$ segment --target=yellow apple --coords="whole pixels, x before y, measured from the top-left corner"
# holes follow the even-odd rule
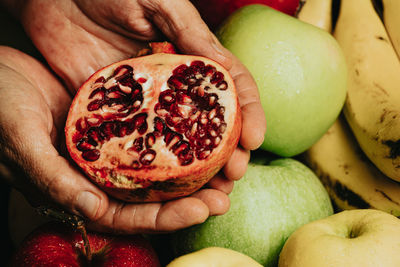
[[[250,257],[244,254],[227,248],[217,247],[208,247],[195,252],[190,253],[179,257],[173,260],[167,267],[227,267],[261,267],[263,266]]]
[[[400,267],[400,219],[385,212],[371,209],[344,211],[320,220],[315,221],[302,226],[293,233],[286,242],[281,252],[279,262],[279,267]]]

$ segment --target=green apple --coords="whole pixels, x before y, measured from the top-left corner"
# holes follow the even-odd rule
[[[182,255],[208,247],[223,247],[235,250],[251,257],[262,265],[272,266],[277,264],[279,253],[289,235],[299,227],[309,222],[331,215],[333,211],[330,200],[326,191],[320,181],[313,172],[297,160],[289,158],[272,160],[268,165],[257,165],[250,163],[244,177],[235,183],[234,189],[230,195],[231,205],[230,209],[226,214],[208,218],[204,223],[173,233],[171,240],[173,250],[176,256]]]
[[[279,263],[279,267],[372,267],[380,266],[385,267],[396,267],[400,266],[400,220],[394,216],[382,211],[368,209],[363,210],[348,210],[317,221],[304,225],[293,233],[287,241],[280,255]]]
[[[218,38],[224,46],[240,59],[243,64],[249,69],[257,84],[267,121],[267,130],[262,149],[272,152],[285,157],[290,157],[305,151],[321,137],[335,121],[344,103],[346,92],[347,71],[344,57],[340,48],[332,35],[312,25],[263,5],[249,5],[232,14],[216,33]]]

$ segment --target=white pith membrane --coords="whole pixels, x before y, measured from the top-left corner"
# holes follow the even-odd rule
[[[135,188],[146,187],[146,181],[163,181],[181,176],[196,175],[208,168],[207,164],[214,159],[218,162],[226,160],[220,152],[224,146],[236,146],[237,140],[232,140],[228,138],[231,134],[237,115],[237,109],[238,103],[234,85],[228,73],[215,62],[202,57],[187,56],[183,55],[155,54],[148,56],[127,60],[109,66],[95,73],[80,89],[71,107],[70,112],[74,117],[68,116],[66,130],[67,145],[73,158],[85,171],[99,182],[107,186],[127,188]],[[141,137],[146,138],[146,134],[154,131],[153,124],[155,118],[159,117],[166,121],[162,114],[162,109],[157,115],[154,108],[159,101],[160,93],[171,89],[167,82],[175,68],[183,64],[188,66],[195,61],[201,61],[216,67],[218,72],[223,73],[227,88],[222,90],[210,82],[211,76],[204,77],[196,76],[205,80],[200,84],[210,87],[204,91],[208,94],[218,94],[218,104],[223,107],[223,118],[226,125],[221,126],[221,132],[216,133],[213,142],[220,143],[210,151],[205,151],[207,160],[197,158],[195,154],[192,162],[186,165],[179,160],[176,152],[171,149],[178,139],[173,138],[167,146],[164,138],[164,134],[156,138],[147,149],[144,141],[142,150],[138,152],[133,149],[134,141]],[[107,91],[115,85],[119,86],[119,90],[129,92],[131,88],[123,86],[117,82],[113,74],[117,66],[130,65],[133,69],[133,77],[142,86],[143,101],[136,101],[132,104],[139,107],[136,111],[123,118],[115,118],[110,121],[127,121],[139,114],[146,113],[147,131],[141,135],[137,128],[130,134],[120,137],[115,136],[95,147],[100,151],[99,159],[89,161],[82,159],[82,151],[78,150],[73,134],[80,131],[76,128],[78,119],[83,118],[94,124],[100,115],[105,122],[108,114],[112,116],[119,107],[104,105],[100,108],[88,111],[88,104],[102,97],[96,94],[89,98],[93,91],[98,88],[105,87]],[[214,108],[202,114],[196,113],[196,124],[200,124],[202,120],[221,125],[221,120],[215,115],[219,112]],[[193,111],[197,104],[189,101],[179,105],[183,118],[194,116]],[[152,162],[145,165],[141,163],[141,156]],[[142,152],[148,149],[154,150],[157,154],[147,154]],[[103,76],[107,81],[94,82]],[[189,142],[188,138],[182,132],[183,140]],[[173,127],[166,124],[168,128],[175,131]],[[193,132],[197,129],[194,125]]]

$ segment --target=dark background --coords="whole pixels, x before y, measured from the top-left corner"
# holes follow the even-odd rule
[[[0,8],[0,45],[4,45],[13,47],[33,56],[37,58],[40,58],[39,54],[32,44],[29,39],[25,34],[23,29],[17,20],[12,17],[1,5]],[[11,187],[0,177],[0,194],[1,196],[0,205],[2,217],[4,220],[2,225],[4,225],[0,227],[1,235],[1,244],[0,248],[1,258],[3,263],[8,262],[15,249],[9,235],[8,226],[8,206],[10,191]],[[3,266],[1,262],[0,266]]]

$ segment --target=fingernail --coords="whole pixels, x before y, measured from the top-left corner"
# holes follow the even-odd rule
[[[92,193],[87,191],[83,191],[81,192],[80,192],[77,198],[76,208],[81,214],[91,219],[95,218],[96,215],[99,208],[100,201],[99,197]]]

